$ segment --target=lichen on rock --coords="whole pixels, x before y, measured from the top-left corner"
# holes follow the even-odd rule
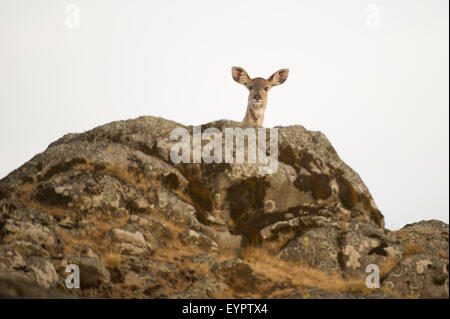
[[[67,134],[0,181],[0,297],[178,298],[448,298],[448,224],[438,221],[420,221],[393,232],[384,228],[384,218],[361,177],[341,160],[333,146],[322,133],[309,131],[299,125],[278,128],[278,170],[270,174],[262,174],[257,163],[172,163],[169,152],[176,141],[170,139],[171,130],[184,127],[192,136],[194,128],[149,115],[135,119],[110,123],[80,134]],[[69,263],[80,267],[81,285],[80,289],[69,289],[65,284]],[[381,288],[372,290],[365,286],[368,265],[379,265]],[[203,125],[201,129],[216,128],[223,134],[226,128],[244,128],[242,123],[220,120]],[[23,290],[29,284],[29,292]]]

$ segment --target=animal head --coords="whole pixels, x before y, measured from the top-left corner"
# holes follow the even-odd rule
[[[244,69],[240,67],[232,67],[232,76],[235,81],[245,86],[249,91],[248,101],[248,105],[254,108],[266,107],[267,103],[267,99],[268,93],[272,87],[279,85],[285,82],[287,78],[289,73],[289,69],[282,69],[276,72],[267,79],[259,77],[252,79]]]

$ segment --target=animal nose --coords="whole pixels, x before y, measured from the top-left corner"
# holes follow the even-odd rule
[[[254,96],[255,101],[256,100],[260,100],[261,98],[260,94],[258,93],[257,92]]]

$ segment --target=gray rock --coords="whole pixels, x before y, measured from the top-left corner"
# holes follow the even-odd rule
[[[67,265],[72,264],[78,265],[80,270],[80,284],[82,289],[91,288],[100,288],[100,286],[106,285],[110,283],[110,275],[108,271],[105,267],[101,262],[99,258],[95,257],[81,256],[70,255],[65,258],[61,264],[64,270]]]
[[[0,237],[1,243],[6,244],[12,243],[16,241],[29,241],[40,245],[46,247],[46,249],[58,249],[62,242],[60,237],[55,230],[56,221],[52,216],[43,211],[31,208],[28,208],[14,202],[9,210],[4,212],[0,217]]]
[[[383,286],[387,287],[405,296],[424,298],[449,298],[449,261],[433,255],[425,254],[411,255],[397,264],[387,275],[383,280]]]
[[[218,278],[222,279],[225,283],[234,289],[238,291],[243,289],[246,290],[253,289],[256,287],[257,279],[255,275],[253,270],[250,265],[244,262],[239,258],[232,258],[224,261],[211,267],[211,272],[215,274]]]
[[[187,230],[180,233],[179,238],[180,236],[180,241],[185,245],[194,245],[201,249],[201,250],[211,252],[218,252],[219,250],[218,244],[214,241],[208,237],[204,235],[193,230]]]
[[[448,259],[449,243],[449,225],[437,220],[431,220],[427,221],[422,221],[407,225],[400,230],[396,232],[396,235],[402,238],[405,243],[412,243],[419,248],[423,252],[438,254],[446,254]]]
[[[56,286],[59,280],[59,277],[53,264],[48,260],[44,258],[40,257],[28,257],[26,263],[26,268],[29,272],[26,277],[32,278],[36,283],[45,288],[57,287]]]
[[[382,265],[386,263],[390,260],[402,258],[405,246],[400,239],[396,237],[388,231],[364,222],[352,222],[347,231],[340,235],[339,240],[342,259],[342,268],[347,275],[358,278],[364,278],[368,275],[365,268],[370,264]]]
[[[292,240],[280,251],[279,255],[283,260],[299,262],[326,271],[340,271],[338,256],[337,231],[332,228],[316,228],[308,231]]]
[[[127,222],[127,225],[123,227],[123,229],[135,232],[137,231],[143,234],[146,241],[151,247],[160,248],[166,245],[166,243],[172,239],[173,237],[172,231],[169,228],[166,223],[161,220],[157,218],[147,217],[134,215],[129,218]]]
[[[130,286],[134,286],[139,288],[148,289],[149,287],[153,287],[154,285],[158,284],[158,279],[155,275],[144,273],[139,274],[133,271],[130,271],[125,274],[123,283]]]
[[[0,273],[0,298],[15,299],[19,298],[34,299],[72,299],[76,298],[76,296],[63,292],[55,288],[46,288],[21,276],[16,275],[8,273]]]
[[[146,242],[144,235],[138,231],[134,232],[119,228],[116,228],[111,230],[107,233],[107,237],[112,241],[114,247],[122,254],[129,255],[134,255],[138,256],[146,254],[150,254],[154,249],[150,244]]]
[[[182,127],[192,134],[193,127],[154,117],[146,116],[135,119],[110,123],[79,134],[67,134],[0,181],[0,271],[20,279],[3,295],[20,297],[24,295],[22,279],[39,285],[31,296],[51,296],[51,287],[63,287],[65,265],[72,263],[80,264],[82,289],[73,292],[83,297],[166,298],[213,298],[218,296],[288,298],[388,298],[417,296],[423,298],[448,298],[448,225],[438,221],[423,221],[408,225],[398,231],[384,230],[384,219],[369,191],[357,173],[342,161],[323,133],[310,131],[300,126],[278,127],[278,170],[272,174],[261,174],[261,164],[198,163],[174,164],[170,158],[171,147],[178,141],[169,140],[173,128]],[[317,287],[301,287],[267,272],[282,257],[293,269],[286,269],[286,278],[311,267],[320,274],[322,280],[333,280],[335,271],[346,280],[362,280],[366,277],[365,268],[368,264],[378,264],[382,269],[382,284],[392,288],[392,295],[384,290],[376,292],[330,291],[319,279]],[[216,127],[223,133],[226,128],[246,128],[239,122],[220,120],[203,125],[202,129]],[[263,261],[246,255],[246,249],[261,245],[263,250],[260,258],[267,258],[268,270]],[[205,254],[198,255],[199,247]]]
[[[190,299],[197,299],[212,298],[224,290],[230,288],[226,284],[220,281],[209,276],[202,276],[199,280],[195,282],[195,284],[188,288],[183,297],[184,298],[186,297]]]
[[[208,254],[204,253],[206,254],[201,254],[189,256],[189,258],[193,263],[200,264],[206,264],[210,266],[218,265],[216,259]]]

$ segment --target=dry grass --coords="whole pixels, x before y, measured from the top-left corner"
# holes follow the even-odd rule
[[[79,254],[80,252],[80,248],[84,246],[89,246],[95,249],[97,245],[96,241],[91,239],[92,238],[78,238],[70,236],[66,231],[62,231],[58,234],[60,234],[64,241],[64,252],[67,254]]]
[[[220,255],[216,256],[216,259],[218,263],[220,263],[228,259],[235,257],[240,257],[236,255],[236,251],[234,249],[230,248],[221,248],[220,253]]]
[[[35,190],[38,184],[36,183],[38,182],[27,182],[29,183],[24,183],[15,189],[15,194],[21,199],[28,199],[30,198],[30,194]]]
[[[192,205],[194,205],[191,198],[187,194],[181,190],[169,190],[156,179],[152,179],[151,184],[147,183],[148,177],[140,172],[136,171],[131,171],[122,166],[108,164],[105,168],[101,169],[96,169],[94,165],[90,163],[85,164],[79,164],[75,165],[73,169],[89,171],[93,173],[96,172],[100,172],[114,176],[116,176],[134,185],[135,187],[146,193],[150,185],[153,185],[167,190],[173,194],[177,196],[183,201]]]
[[[149,178],[140,172],[127,170],[127,168],[122,166],[110,164],[106,165],[106,167],[102,169],[96,169],[94,165],[90,163],[84,164],[77,164],[72,168],[76,170],[81,170],[93,172],[100,172],[114,176],[116,176],[124,180],[129,182],[138,188],[145,191],[149,186],[149,184],[145,182]],[[184,193],[177,191],[170,190],[175,194],[184,200],[190,203],[191,199]],[[157,180],[152,178],[152,184],[160,186],[161,188],[165,187]]]
[[[403,257],[403,259],[407,257],[412,255],[419,254],[423,253],[423,248],[412,242],[408,242],[404,250]]]
[[[100,173],[109,174],[113,176],[116,176],[124,180],[129,182],[138,188],[142,189],[146,189],[148,186],[148,184],[141,182],[145,180],[145,177],[141,172],[131,171],[122,166],[115,165],[109,164],[102,168],[96,168],[94,164],[88,162],[82,164],[80,163],[73,166],[71,170],[76,170],[87,171],[93,173]]]
[[[403,256],[400,258],[396,258],[394,257],[387,260],[383,263],[380,266],[380,275],[383,276],[387,275],[389,272],[401,262],[408,257],[416,254],[420,254],[423,253],[423,248],[413,242],[409,241],[406,245],[403,252]]]
[[[287,244],[288,242],[296,236],[296,234],[294,230],[290,230],[287,232],[280,232],[277,239],[272,241],[266,241],[260,246],[269,252],[274,254]]]
[[[86,237],[82,238],[71,235],[70,231],[63,229],[59,232],[63,238],[65,243],[64,248],[65,252],[71,254],[79,254],[81,246],[89,246],[95,250],[95,251],[103,261],[108,254],[114,254],[110,241],[104,240],[106,232],[113,228],[119,228],[126,224],[129,217],[126,216],[109,219],[110,223],[95,218],[90,216],[84,220],[94,223],[95,227]]]
[[[105,266],[106,267],[114,269],[119,269],[122,261],[122,258],[120,254],[112,252],[109,252],[103,256],[102,261]]]
[[[382,277],[386,275],[403,260],[399,258],[391,258],[389,259],[388,259],[383,263],[380,264],[380,276]]]
[[[348,292],[370,294],[375,290],[366,288],[364,279],[344,279],[337,273],[329,273],[313,268],[308,265],[284,261],[273,254],[283,246],[296,235],[292,230],[286,233],[282,233],[276,241],[266,242],[260,247],[251,247],[243,250],[240,257],[251,266],[259,280],[256,288],[251,291],[245,292],[246,296],[257,298],[266,298],[270,293],[272,297],[281,296],[293,287],[297,289],[308,288],[315,288],[334,293],[343,293]],[[206,253],[195,246],[184,246],[178,239],[178,234],[186,229],[169,221],[156,209],[151,215],[165,221],[174,238],[166,242],[165,246],[155,251],[150,260],[161,262],[169,262],[175,264],[181,269],[180,273],[167,275],[167,282],[172,283],[164,288],[165,292],[184,291],[203,275],[211,275],[209,264],[193,264],[188,257],[197,254]],[[65,254],[79,254],[82,246],[89,246],[93,248],[107,268],[119,270],[125,258],[114,250],[110,242],[104,240],[106,232],[113,228],[119,228],[126,224],[129,216],[118,217],[104,216],[99,220],[100,213],[87,216],[84,220],[94,223],[96,227],[84,238],[74,237],[67,229],[61,229],[60,233],[65,243],[64,248]],[[103,169],[98,169],[93,164],[76,164],[72,169],[109,174],[116,176],[131,183],[143,191],[147,191],[150,185],[140,172],[130,171],[120,166],[108,165]],[[58,207],[46,206],[31,200],[31,195],[38,184],[33,182],[21,185],[18,191],[20,201],[27,206],[42,210],[58,218],[75,215],[76,212]],[[114,290],[113,295],[124,297],[136,297],[133,291],[133,287],[127,287],[116,284]],[[381,275],[386,274],[399,263],[401,259],[392,259],[381,266]],[[218,262],[237,256],[233,250],[222,250],[220,255],[214,256]],[[422,252],[420,247],[411,243],[405,248],[405,257]],[[237,293],[232,290],[228,289],[213,297],[220,298],[235,298]],[[171,191],[183,200],[192,204],[189,196],[179,191]],[[271,294],[275,286],[278,294]],[[152,180],[152,184],[156,184],[162,187],[157,181]],[[382,288],[376,291],[386,290]]]
[[[34,182],[32,183],[25,183],[21,185],[16,188],[17,202],[27,207],[28,207],[44,211],[49,214],[55,217],[59,218],[63,218],[64,216],[73,215],[71,211],[60,207],[43,205],[38,202],[31,197],[36,188],[38,184]]]
[[[449,252],[442,249],[440,249],[438,253],[441,258],[446,259],[448,260],[449,258]]]
[[[346,292],[359,292],[369,294],[374,290],[366,288],[364,280],[352,279],[348,280],[342,278],[339,274],[326,272],[313,268],[308,265],[285,261],[275,256],[269,254],[265,248],[258,247],[256,248],[248,248],[243,251],[242,256],[246,262],[250,264],[254,271],[267,278],[269,285],[280,284],[288,284],[295,287],[315,287],[326,291],[339,293]],[[264,289],[269,287],[260,287]]]
[[[20,203],[28,207],[37,209],[45,212],[59,219],[63,218],[67,216],[72,216],[76,214],[73,211],[59,207],[55,206],[49,206],[41,204],[38,202],[34,200],[25,201],[23,200],[19,200]]]

